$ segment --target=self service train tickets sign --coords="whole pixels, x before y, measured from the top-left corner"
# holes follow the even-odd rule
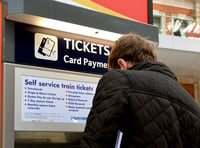
[[[68,37],[61,37],[53,35],[47,33],[43,33],[30,31],[26,29],[21,29],[24,27],[16,27],[16,31],[15,52],[15,63],[24,63],[30,65],[35,65],[39,66],[56,68],[77,71],[92,73],[102,74],[106,72],[108,67],[107,63],[108,57],[110,53],[111,48],[110,46],[97,43],[90,42],[83,39],[78,40]]]
[[[92,99],[94,95],[96,88],[96,83],[90,83],[77,81],[73,81],[57,79],[28,76],[22,76],[21,80],[22,84],[21,89],[22,87],[21,93],[22,98],[21,102],[22,110],[21,117],[22,115],[22,121],[49,122],[68,122],[85,123],[89,112],[91,108],[92,104]]]

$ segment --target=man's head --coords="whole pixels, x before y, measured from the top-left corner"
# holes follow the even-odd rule
[[[109,70],[114,69],[123,69],[125,70],[129,68],[135,64],[140,62],[147,61],[155,61],[157,58],[154,48],[153,44],[148,40],[145,38],[144,38],[137,34],[131,33],[129,33],[124,35],[117,40],[116,40],[109,56],[108,61]]]

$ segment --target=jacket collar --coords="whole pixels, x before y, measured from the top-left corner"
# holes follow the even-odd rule
[[[141,62],[136,64],[130,68],[128,69],[131,70],[140,70],[149,71],[153,71],[165,74],[166,75],[167,75],[177,81],[177,79],[174,73],[164,64],[157,61],[144,61],[146,62]]]

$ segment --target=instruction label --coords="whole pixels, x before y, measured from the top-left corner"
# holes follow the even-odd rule
[[[92,101],[95,93],[97,84],[93,83],[84,82],[78,81],[65,80],[48,78],[28,76],[21,76],[21,83],[22,87],[21,98],[21,103],[22,109],[21,113],[22,121],[41,122],[51,122],[82,123],[86,123],[87,117],[92,105]]]

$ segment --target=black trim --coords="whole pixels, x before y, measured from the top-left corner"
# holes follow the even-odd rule
[[[152,0],[148,0],[148,24],[153,24],[153,4]]]

